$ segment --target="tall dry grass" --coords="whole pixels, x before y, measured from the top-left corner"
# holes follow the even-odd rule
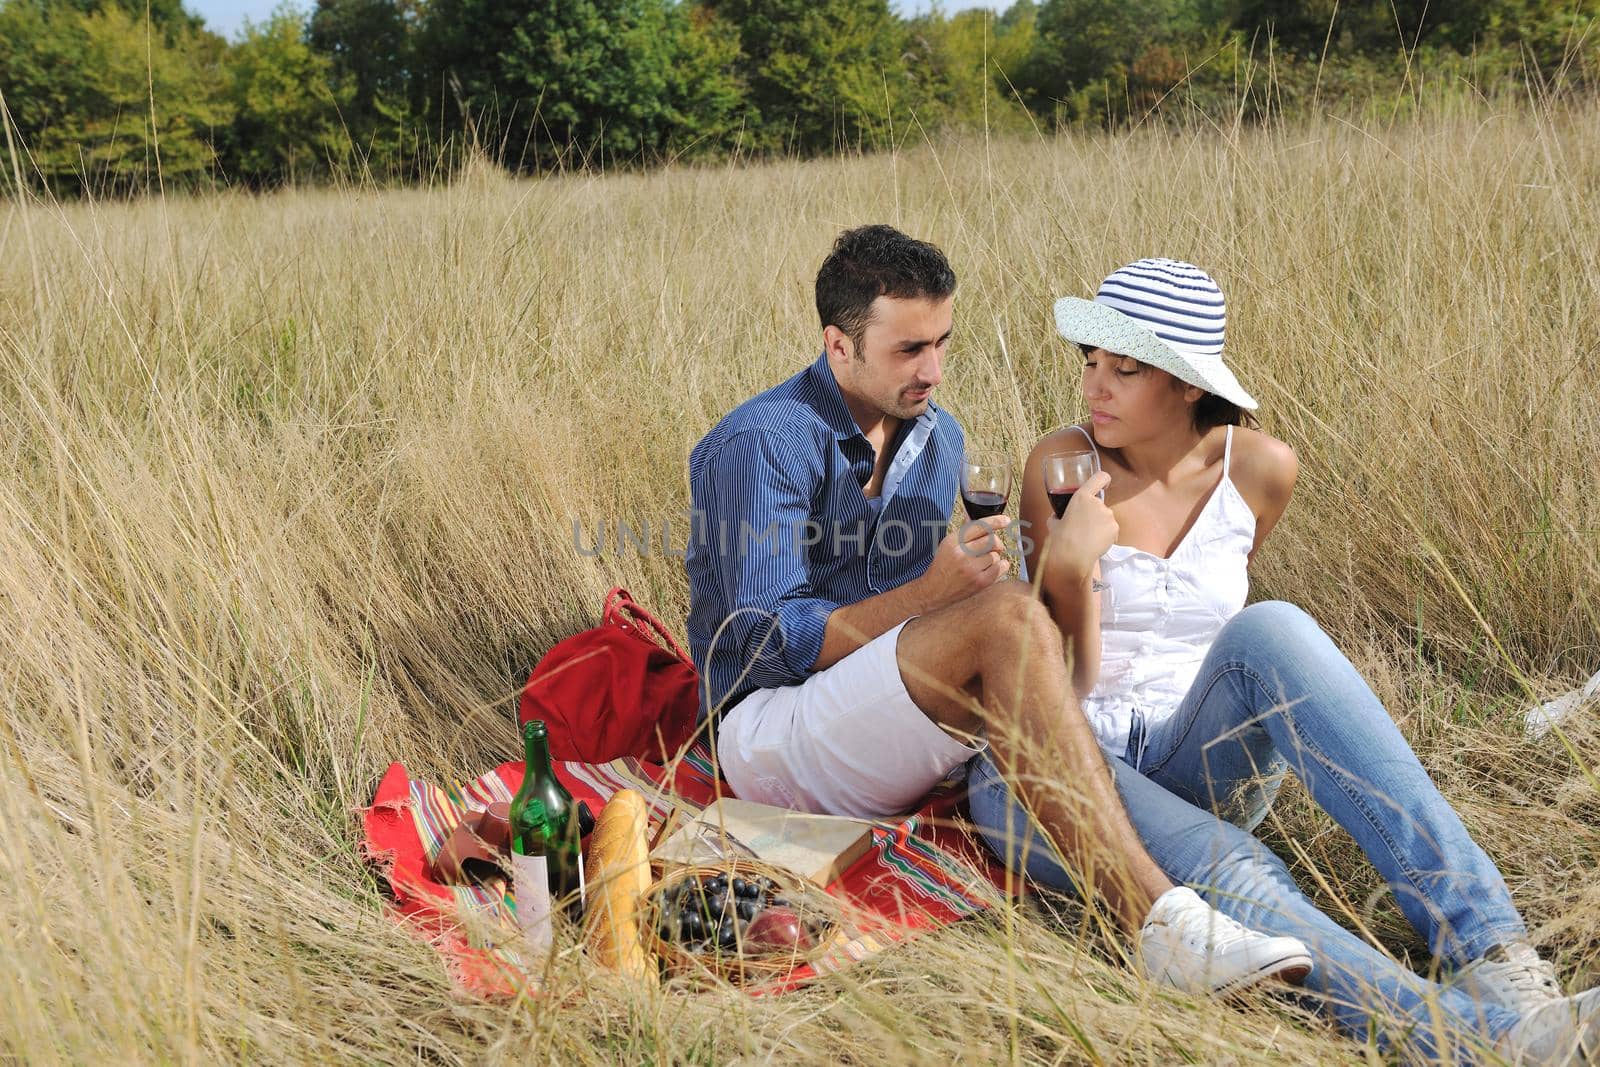
[[[576,548],[571,523],[681,519],[687,449],[731,405],[809,362],[818,344],[809,283],[835,233],[877,219],[942,244],[962,278],[944,401],[976,441],[1021,453],[1039,433],[1079,413],[1073,357],[1050,329],[1049,303],[1142,254],[1190,258],[1213,271],[1231,297],[1231,358],[1304,464],[1297,500],[1256,568],[1256,592],[1301,602],[1351,651],[1509,880],[1539,942],[1573,986],[1600,980],[1600,811],[1594,718],[1539,743],[1521,739],[1517,707],[1600,666],[1600,388],[1600,151],[1595,112],[1480,106],[1394,128],[1329,123],[1250,131],[1202,127],[1054,140],[942,142],[866,159],[517,182],[484,170],[430,191],[340,190],[113,204],[4,204],[0,232],[0,1050],[25,1061],[722,1062],[1360,1061],[1369,1052],[1293,1006],[1261,997],[1231,1008],[1160,994],[1076,936],[1081,917],[1027,904],[928,938],[777,1001],[619,989],[571,957],[548,1003],[505,1007],[460,1000],[433,951],[384,918],[381,891],[357,854],[353,818],[391,759],[435,780],[467,777],[514,753],[510,702],[522,672],[556,639],[590,622],[605,588],[624,583],[681,627],[687,590],[679,559]],[[1326,901],[1363,915],[1393,952],[1419,951],[1352,843],[1288,789],[1269,839]]]

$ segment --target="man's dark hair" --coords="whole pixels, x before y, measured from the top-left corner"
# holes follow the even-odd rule
[[[942,252],[933,245],[912,238],[885,224],[863,226],[840,234],[816,276],[816,303],[822,327],[835,326],[849,336],[860,359],[863,338],[872,316],[872,302],[878,297],[941,300],[954,294],[957,280]]]

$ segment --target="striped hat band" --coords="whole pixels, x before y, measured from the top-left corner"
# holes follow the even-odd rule
[[[1205,272],[1190,264],[1164,259],[1144,259],[1115,271],[1102,282],[1093,301],[1119,310],[1172,346],[1199,355],[1222,356],[1225,322],[1225,300],[1217,285]]]
[[[1068,341],[1103,349],[1161,368],[1184,381],[1252,410],[1258,405],[1223,362],[1226,308],[1222,291],[1206,272],[1189,263],[1163,258],[1145,258],[1116,270],[1102,282],[1092,300],[1064,297],[1055,304],[1056,327]]]

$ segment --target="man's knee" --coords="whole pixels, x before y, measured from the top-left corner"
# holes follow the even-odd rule
[[[998,657],[1014,667],[1019,657],[1036,656],[1061,657],[1062,645],[1060,632],[1048,609],[1041,601],[1029,594],[1027,586],[1020,582],[1004,582],[990,588],[1004,592],[985,591],[988,601],[976,615],[983,620],[980,632],[980,646],[988,656]]]

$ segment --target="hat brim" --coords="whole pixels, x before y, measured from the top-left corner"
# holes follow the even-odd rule
[[[1228,400],[1247,410],[1256,410],[1259,404],[1241,385],[1219,357],[1199,358],[1184,354],[1118,309],[1080,297],[1062,297],[1054,305],[1054,321],[1061,336],[1071,343],[1103,349],[1159,368],[1190,384]]]

